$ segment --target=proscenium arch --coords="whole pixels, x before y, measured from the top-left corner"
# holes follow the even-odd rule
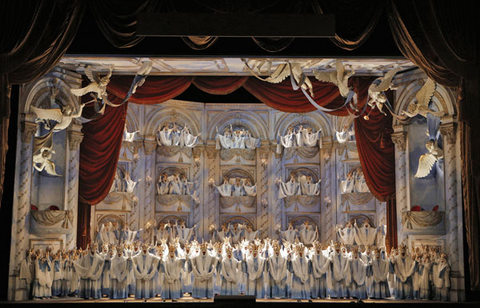
[[[282,135],[286,134],[288,127],[303,123],[308,124],[317,129],[322,129],[322,136],[331,136],[332,134],[331,122],[329,118],[323,112],[317,111],[302,114],[290,113],[284,113],[280,118],[275,125],[274,130],[275,134],[279,133]]]
[[[177,108],[173,107],[166,107],[164,108],[160,107],[150,114],[146,120],[145,127],[143,134],[145,136],[156,136],[157,131],[159,126],[167,123],[171,123],[172,114],[174,111],[176,119],[175,122],[183,125],[186,123],[190,130],[191,134],[196,135],[200,133],[201,129],[197,121],[182,109]]]
[[[218,126],[219,133],[223,133],[224,129],[232,124],[244,126],[246,128],[251,131],[254,138],[259,138],[262,140],[268,140],[268,135],[267,124],[264,122],[266,121],[256,114],[248,111],[236,109],[231,111],[222,112],[212,117],[208,124],[207,131],[207,135],[209,140],[214,140],[216,136],[216,127]]]

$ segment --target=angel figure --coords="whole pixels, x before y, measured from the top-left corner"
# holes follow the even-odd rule
[[[384,92],[390,89],[394,89],[392,81],[396,73],[401,70],[401,67],[397,67],[385,73],[385,76],[375,79],[369,87],[368,91],[369,99],[368,104],[373,110],[377,106],[379,110],[382,114],[387,115],[383,110],[383,106],[388,100]]]
[[[51,161],[52,155],[52,154],[56,154],[52,147],[43,147],[39,150],[38,154],[33,155],[33,167],[39,172],[43,171],[44,170],[49,174],[55,176],[62,176],[58,174],[57,174],[55,170],[55,164]]]
[[[289,76],[294,79],[296,84],[304,90],[309,91],[311,96],[314,97],[313,87],[311,82],[308,77],[304,74],[300,63],[292,63],[288,62],[284,63],[278,65],[276,69],[269,77],[265,78],[260,77],[259,75],[252,70],[245,60],[244,61],[247,68],[257,79],[271,83],[275,84],[280,83],[285,80]],[[270,64],[269,67],[271,67],[271,60],[268,60]],[[294,87],[294,90],[299,89]]]
[[[349,126],[345,124],[340,132],[339,131],[335,131],[336,133],[336,138],[339,143],[342,144],[350,140],[350,137],[355,135],[353,134],[355,134],[353,129],[349,129]]]
[[[154,64],[150,61],[143,61],[142,66],[137,72],[133,80],[129,90],[125,98],[123,99],[122,104],[129,100],[129,98],[135,94],[138,87],[141,87],[144,83],[147,77],[150,73]]]
[[[129,173],[130,172],[125,172],[125,178],[124,180],[126,184],[126,192],[129,193],[133,193],[134,190],[136,185],[137,185],[140,180],[138,181],[133,181],[130,176]]]
[[[351,70],[347,72],[341,60],[336,60],[336,71],[328,72],[324,72],[317,70],[313,70],[313,74],[317,80],[324,82],[332,83],[337,86],[341,96],[346,99],[349,95],[354,89],[348,86],[348,79],[355,74],[355,70],[350,66],[348,66]]]
[[[415,95],[416,99],[416,103],[413,102],[408,106],[407,111],[402,111],[401,114],[407,116],[411,118],[419,114],[424,117],[427,117],[427,113],[431,113],[435,116],[440,117],[444,115],[444,111],[434,111],[429,109],[429,105],[436,91],[436,83],[432,79],[428,78],[427,80],[420,90]]]
[[[195,136],[190,133],[190,129],[188,127],[186,123],[185,123],[184,127],[181,132],[180,141],[180,146],[183,146],[191,148],[195,147],[195,146],[197,143],[201,134],[200,133],[196,136]]]
[[[74,118],[79,118],[82,114],[83,109],[86,104],[81,104],[79,109],[77,113],[73,113],[75,109],[71,106],[67,106],[62,109],[55,108],[47,109],[37,108],[33,106],[31,107],[37,117],[36,122],[39,123],[41,122],[44,123],[45,127],[50,130],[52,129],[56,132],[60,131],[67,128],[71,123]],[[57,124],[52,125],[50,121],[54,120]]]
[[[218,186],[213,185],[218,191],[220,195],[224,197],[231,196],[232,196],[232,186],[229,182],[228,178],[226,177],[224,177],[223,184]]]
[[[439,148],[438,143],[440,118],[435,116],[431,113],[427,113],[427,124],[428,128],[427,132],[429,136],[429,140],[425,145],[428,151],[428,153],[421,155],[419,159],[419,163],[417,171],[414,177],[417,178],[423,178],[429,175],[432,169],[435,164],[439,159],[443,158],[443,150]]]
[[[110,81],[110,77],[112,76],[113,70],[113,65],[111,65],[109,69],[109,73],[104,77],[100,77],[100,73],[94,72],[90,66],[85,67],[85,73],[88,78],[91,82],[88,86],[78,89],[71,89],[71,93],[77,96],[82,96],[86,94],[91,92],[96,93],[97,97],[98,98],[102,99],[107,97],[107,91],[106,93],[107,86]]]

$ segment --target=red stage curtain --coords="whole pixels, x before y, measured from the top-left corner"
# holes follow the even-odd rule
[[[381,201],[386,201],[388,197],[395,193],[395,170],[394,147],[391,137],[392,129],[392,116],[388,112],[386,117],[378,111],[377,107],[370,113],[368,121],[361,117],[355,118],[355,134],[357,147],[362,168],[367,185],[374,196]],[[371,109],[367,106],[367,112]]]
[[[81,202],[94,205],[102,201],[107,195],[111,187],[115,173],[121,147],[128,103],[116,108],[107,106],[104,115],[83,125],[82,131],[84,135],[80,150],[79,195]],[[109,94],[109,100],[117,104],[121,102],[121,99]]]
[[[207,93],[215,95],[226,95],[232,93],[245,84],[249,77],[245,76],[240,77],[197,77],[193,80],[193,84],[199,89]]]

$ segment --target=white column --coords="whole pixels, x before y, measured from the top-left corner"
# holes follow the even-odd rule
[[[82,126],[73,124],[69,129],[68,134],[69,153],[68,156],[68,172],[67,195],[67,202],[65,210],[67,210],[71,212],[73,216],[73,220],[72,225],[69,226],[69,233],[66,234],[66,242],[65,249],[70,250],[76,247],[77,226],[78,212],[78,195],[79,173],[80,144],[83,139],[83,134],[81,131]]]
[[[398,245],[404,240],[403,233],[403,227],[401,222],[402,218],[402,212],[409,210],[408,207],[407,184],[407,180],[408,172],[406,155],[407,139],[407,132],[400,131],[392,134],[392,140],[395,145],[395,168],[396,202],[397,224],[397,233]]]
[[[445,169],[445,190],[446,206],[445,210],[446,230],[446,252],[449,257],[449,263],[451,267],[451,275],[452,279],[451,296],[451,301],[460,301],[465,299],[465,292],[463,266],[463,245],[462,218],[459,214],[459,207],[457,201],[458,198],[457,193],[457,174],[456,165],[457,161],[456,148],[456,128],[455,123],[452,122],[440,125],[440,132],[443,138],[444,161]]]

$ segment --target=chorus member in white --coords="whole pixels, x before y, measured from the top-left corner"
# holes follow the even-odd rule
[[[244,185],[242,183],[242,179],[237,177],[235,180],[234,184],[232,187],[232,195],[235,196],[245,196],[246,194],[244,189]]]
[[[184,266],[182,270],[182,275],[181,279],[182,283],[182,289],[184,293],[187,293],[192,294],[193,290],[193,278],[192,280],[193,273],[192,264],[191,260],[200,254],[197,253],[195,248],[196,244],[191,242],[186,242],[184,248],[184,254],[185,262]]]
[[[191,148],[195,147],[196,144],[199,139],[200,135],[199,133],[197,136],[195,136],[190,133],[190,129],[188,127],[186,123],[184,126],[184,127],[181,132],[180,141],[180,146],[184,147],[183,146]]]
[[[52,290],[52,296],[53,298],[57,298],[62,295],[63,290],[62,289],[62,282],[64,278],[64,260],[62,257],[61,251],[60,250],[53,256],[52,261],[53,268],[52,271],[53,275]]]
[[[73,251],[71,257],[70,253],[65,253],[63,256],[64,260],[63,265],[64,274],[62,282],[62,297],[65,297],[73,293],[75,293],[71,291],[72,286],[71,282],[73,273],[74,273],[72,261],[73,255]]]
[[[301,242],[305,245],[309,245],[313,244],[313,242],[317,240],[318,236],[318,227],[313,228],[312,224],[311,226],[308,220],[305,220],[298,231],[299,237]]]
[[[171,132],[172,145],[177,146],[181,145],[180,144],[181,138],[181,132],[178,128],[177,124],[175,122],[173,125],[173,129],[172,127]]]
[[[281,154],[281,149],[282,145],[284,148],[290,148],[295,146],[295,136],[294,132],[293,127],[290,126],[288,129],[286,134],[284,135],[286,136],[281,136],[279,132],[278,134],[278,138],[279,142],[277,142],[277,150],[276,150],[278,154]]]
[[[354,298],[360,299],[364,299],[368,298],[366,283],[367,268],[368,264],[365,264],[360,257],[360,253],[356,247],[352,250],[351,263],[351,272],[352,278],[350,288],[350,296]],[[388,266],[387,271],[388,273]]]
[[[251,134],[249,130],[247,130],[246,129],[244,138],[245,140],[245,148],[250,149],[254,149],[259,146],[260,146],[260,139],[254,138]]]
[[[249,196],[255,196],[257,195],[256,184],[254,185],[252,185],[251,180],[247,178],[248,179],[244,180],[243,187],[243,189],[246,195]]]
[[[265,296],[264,280],[265,264],[266,264],[265,259],[259,252],[259,246],[251,242],[249,251],[243,264],[243,271],[247,274],[246,287],[246,295],[252,295],[258,298],[264,298]]]
[[[214,274],[216,267],[218,259],[208,252],[208,246],[206,243],[202,243],[200,247],[200,254],[191,259],[192,270],[194,275],[193,287],[192,298],[213,298],[214,280]]]
[[[377,229],[370,226],[369,222],[365,221],[363,226],[359,228],[356,223],[357,222],[354,223],[355,233],[355,240],[357,244],[358,245],[371,246],[375,244],[376,235],[377,233]]]
[[[278,231],[280,239],[281,239],[282,243],[288,242],[290,243],[294,243],[298,237],[298,230],[295,229],[291,221],[290,223],[289,221],[287,229],[283,231]]]
[[[422,256],[421,254],[416,254],[418,255],[414,255],[413,259],[414,259],[416,264],[415,267],[412,277],[413,294],[413,298],[416,299],[420,299],[421,277]]]
[[[169,194],[174,195],[182,195],[183,189],[182,190],[183,185],[180,178],[180,174],[178,173],[177,172],[174,176],[174,178],[170,183]]]
[[[304,146],[303,139],[304,141],[303,135],[304,131],[305,131],[302,125],[300,125],[297,131],[298,132],[294,132],[295,136],[295,142],[296,146],[300,147]]]
[[[170,224],[171,223],[166,222],[168,223],[161,222],[158,227],[156,233],[156,241],[158,242],[162,242],[160,241],[165,240],[167,242],[172,239],[172,228]]]
[[[79,293],[79,297],[87,299],[98,299],[102,297],[101,290],[101,278],[103,270],[104,264],[104,260],[96,251],[96,245],[92,245],[89,252],[74,262],[74,267],[80,278]]]
[[[243,236],[245,226],[237,223],[234,223],[232,227],[232,225],[229,225],[230,233],[230,239],[232,243],[233,244],[239,244]]]
[[[351,221],[347,221],[343,229],[340,225],[337,225],[336,230],[337,228],[337,234],[340,238],[340,242],[346,245],[348,245],[353,246],[353,245],[355,241],[355,229],[354,229]]]
[[[157,142],[159,146],[171,146],[172,144],[172,138],[171,133],[172,135],[172,130],[168,129],[168,125],[164,125],[162,129],[158,131],[158,133]]]
[[[356,192],[361,193],[365,193],[369,192],[369,189],[367,185],[365,180],[363,171],[360,169],[358,169],[355,173],[355,188]]]
[[[380,249],[376,249],[374,254],[374,258],[368,262],[368,276],[372,277],[372,283],[369,289],[368,296],[371,298],[379,299],[390,298],[390,289],[388,281],[389,269],[389,261],[381,257],[381,253]]]
[[[315,299],[319,298],[323,299],[327,297],[327,273],[331,263],[331,260],[329,256],[327,251],[322,251],[322,245],[319,241],[315,241],[312,248],[310,257],[312,266],[312,272],[311,276],[312,282],[311,297]]]
[[[224,134],[222,135],[218,133],[218,126],[216,129],[216,134],[217,132],[215,139],[217,140],[216,145],[216,149],[219,150],[222,148],[225,149],[230,149],[234,147],[234,143],[233,139],[232,132],[229,128],[225,129]]]
[[[330,291],[330,298],[342,298],[348,296],[347,291],[347,287],[351,282],[351,276],[350,263],[347,255],[341,251],[341,247],[339,243],[335,243],[334,250],[331,254],[332,264],[331,270],[332,288]]]
[[[287,197],[287,196],[300,195],[301,193],[300,185],[298,181],[293,173],[292,174],[291,172],[289,181],[285,183],[280,180],[278,180],[279,190],[279,199],[281,199]]]
[[[187,242],[191,241],[195,235],[195,231],[196,225],[195,225],[191,228],[187,228],[184,220],[181,220],[179,225],[177,221],[174,226],[176,234],[176,236],[178,239],[179,243],[183,246]]]
[[[313,180],[312,176],[302,176],[301,185],[301,194],[304,195],[315,196],[320,194],[320,186],[321,178],[316,184]]]
[[[184,195],[192,195],[192,192],[194,184],[193,182],[189,182],[186,175],[184,174],[181,176],[182,188],[181,194]]]
[[[107,244],[103,244],[105,245],[102,245],[102,250],[99,254],[104,260],[104,264],[102,272],[101,281],[101,287],[102,297],[107,296],[109,295],[110,291],[110,281],[109,274],[111,257],[113,257],[113,251],[109,250],[109,246]]]
[[[309,147],[313,147],[317,145],[321,139],[321,134],[320,136],[321,130],[316,131],[318,132],[313,132],[312,128],[311,127],[307,127],[309,128],[303,129],[302,136],[303,140],[302,140],[304,145]]]
[[[403,244],[399,246],[399,255],[395,257],[391,256],[390,263],[390,272],[395,274],[394,295],[396,299],[413,299],[413,286],[412,281],[416,263],[407,253],[406,246]]]
[[[224,177],[222,185],[218,186],[213,185],[217,190],[221,196],[225,197],[232,196],[232,186],[229,182],[228,178]]]
[[[436,300],[449,301],[450,277],[450,267],[448,263],[447,254],[442,254],[432,274],[435,297],[434,299]]]
[[[345,179],[340,182],[340,190],[342,194],[351,193],[353,193],[355,188],[355,180],[353,175],[353,171],[352,171],[348,173]]]
[[[380,225],[377,229],[376,242],[376,246],[379,247],[385,247],[385,242],[387,230],[386,229],[386,225]]]
[[[215,234],[214,238],[221,242],[224,242],[225,240],[229,235],[229,231],[226,225],[222,223],[220,231],[216,230],[215,229]]]
[[[288,267],[287,259],[287,255],[286,251],[282,250],[280,245],[276,240],[269,249],[268,256],[266,266],[266,271],[268,274],[266,281],[266,297],[269,298],[283,299],[288,297],[287,279]]]
[[[123,253],[123,247],[119,246],[116,249],[116,255],[112,258],[110,268],[110,291],[109,298],[114,299],[124,299],[128,297],[128,290],[127,277],[129,272],[130,266],[129,262],[127,258]]]
[[[40,299],[47,298],[51,297],[52,277],[52,263],[50,259],[49,251],[47,250],[40,255],[40,253],[37,254],[37,258],[35,262],[34,278],[32,295],[34,299]]]
[[[310,260],[308,259],[305,246],[301,242],[295,246],[295,252],[290,262],[290,270],[292,274],[291,297],[292,299],[296,299],[299,301],[303,299],[311,300],[310,280],[311,268],[310,264]]]
[[[136,282],[135,299],[147,299],[155,297],[155,281],[154,277],[157,271],[159,260],[159,258],[152,254],[148,252],[149,248],[148,244],[143,244],[141,252],[132,258],[132,265]]]
[[[128,224],[125,224],[120,236],[121,240],[120,239],[121,244],[128,245],[133,244],[133,242],[139,239],[139,231],[134,231],[129,228]]]
[[[181,271],[184,266],[185,260],[180,257],[175,255],[176,247],[171,243],[168,247],[168,254],[164,260],[162,264],[162,271],[164,275],[164,284],[162,288],[161,296],[163,300],[170,299],[175,302],[179,298],[183,297],[183,293],[181,281]]]
[[[432,263],[431,258],[428,252],[423,256],[422,263],[420,266],[420,291],[419,298],[422,299],[431,299],[431,288],[430,277],[432,277]]]
[[[32,295],[32,283],[34,279],[36,262],[36,256],[33,250],[34,249],[31,249],[26,251],[26,256],[22,261],[21,260],[19,277],[20,281],[24,280],[26,288],[26,290],[27,298],[31,299]]]
[[[160,178],[157,184],[157,193],[160,195],[169,194],[170,186],[170,182],[171,182],[167,174],[165,173],[163,173],[160,177]]]
[[[261,230],[253,231],[252,227],[251,225],[247,225],[244,231],[243,238],[245,240],[249,242],[252,242],[259,237]]]
[[[227,246],[225,250],[225,256],[222,258],[221,263],[220,275],[221,279],[221,288],[220,295],[239,295],[239,288],[238,283],[240,279],[241,269],[241,262],[234,257],[233,253],[233,249],[231,246]]]

